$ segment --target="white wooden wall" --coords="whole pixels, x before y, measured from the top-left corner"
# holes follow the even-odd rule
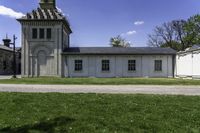
[[[176,74],[174,74],[178,77],[187,77],[196,78],[200,78],[200,50],[198,51],[186,52],[182,53],[178,53],[176,57]]]
[[[115,55],[109,55],[111,56],[105,55],[100,55],[102,56],[96,55],[90,55],[92,56],[84,55],[79,56],[77,55],[72,55],[70,56],[66,56],[65,59],[66,60],[65,75],[67,77],[173,77],[173,70],[172,55],[145,55],[137,56],[129,55],[131,56]],[[110,61],[110,71],[108,72],[102,72],[101,67],[101,61],[105,59],[111,60]],[[74,60],[81,60],[79,59],[83,60],[83,71],[79,72],[75,72],[74,69]],[[137,71],[133,72],[128,71],[128,60],[136,60],[136,70]],[[162,70],[163,71],[159,72],[154,71],[154,61],[156,60],[162,60]]]

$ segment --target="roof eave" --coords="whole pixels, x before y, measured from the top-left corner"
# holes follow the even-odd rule
[[[9,52],[13,52],[13,50],[3,49],[5,48],[0,48],[2,50]]]
[[[26,22],[39,21],[59,21],[64,23],[65,26],[69,31],[71,35],[72,31],[70,27],[66,21],[66,20],[61,19],[55,20],[51,19],[53,20],[49,19],[48,20],[42,19],[27,19],[19,18],[21,19],[16,19],[17,21],[21,23],[22,22]]]
[[[176,53],[79,53],[67,52],[63,52],[62,55],[176,55]]]
[[[176,53],[179,54],[191,53],[195,51],[200,51],[200,49],[192,49],[194,50],[182,51]]]

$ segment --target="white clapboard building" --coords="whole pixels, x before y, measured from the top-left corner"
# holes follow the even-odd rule
[[[200,45],[194,45],[193,47],[189,48],[184,51],[178,52],[176,58],[176,70],[175,75],[176,77],[187,78],[200,78]]]
[[[54,76],[63,77],[174,77],[175,63],[175,59],[176,51],[169,48],[157,48],[141,47],[133,48],[99,47],[79,47],[75,48],[70,46],[70,35],[72,31],[68,22],[65,16],[56,9],[56,5],[55,0],[40,0],[40,6],[35,10],[23,17],[17,20],[22,24],[22,59],[21,63],[22,71],[22,77]]]

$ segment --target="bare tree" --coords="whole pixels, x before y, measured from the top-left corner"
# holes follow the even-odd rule
[[[148,35],[148,44],[149,46],[158,47],[170,47],[178,51],[183,50],[194,45],[195,44],[199,44],[200,42],[200,15],[195,15],[191,17],[186,21],[187,20],[174,20],[170,22],[166,23],[163,24],[163,25],[155,27],[155,28],[152,34]]]
[[[164,43],[163,42],[160,38],[159,36],[151,34],[148,35],[149,40],[148,41],[148,45],[151,47],[162,47],[160,46]]]
[[[154,30],[153,34],[148,35],[148,45],[154,47],[170,47],[178,51],[183,50],[190,46],[191,42],[188,38],[187,40],[188,33],[185,29],[185,27],[187,23],[187,21],[183,20],[173,20],[173,21],[166,23],[165,23],[161,26],[157,26]]]
[[[191,42],[186,41],[185,38],[187,35],[187,33],[185,29],[184,28],[185,24],[186,26],[186,21],[184,20],[175,20],[171,22],[172,24],[172,28],[174,29],[176,37],[176,40],[175,41],[179,42],[181,45],[181,50],[185,50],[190,44],[189,43]]]
[[[154,30],[154,33],[147,36],[149,36],[148,44],[149,46],[153,46],[154,48],[154,46],[159,47],[164,44],[168,44],[166,45],[171,46],[172,41],[174,40],[175,34],[174,30],[171,23],[165,23],[161,26],[157,26]]]

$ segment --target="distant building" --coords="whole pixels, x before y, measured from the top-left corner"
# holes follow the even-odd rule
[[[54,76],[63,77],[174,77],[174,62],[176,51],[169,48],[147,48],[149,47],[141,48],[109,48],[111,47],[103,48],[90,48],[76,48],[70,47],[70,35],[72,31],[69,24],[67,20],[63,14],[56,9],[56,5],[55,0],[40,0],[40,7],[18,20],[22,26],[22,77]]]
[[[13,48],[11,48],[9,44],[4,42],[4,44],[0,44],[0,75],[12,75],[13,73],[14,68],[12,67],[14,67],[13,62]],[[15,50],[16,56],[16,70],[17,74],[20,74],[21,72],[21,48],[16,48],[16,52]],[[4,41],[10,41],[10,39],[6,39],[8,38],[4,39]]]
[[[177,53],[176,62],[176,74],[175,72],[176,77],[189,78],[200,78],[200,45],[194,45],[193,47],[189,48],[184,51],[179,52]]]

